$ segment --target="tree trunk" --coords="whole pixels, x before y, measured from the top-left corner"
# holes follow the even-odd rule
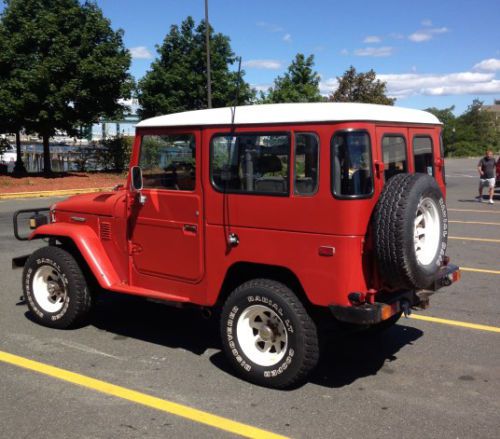
[[[27,174],[27,171],[24,165],[22,158],[21,146],[20,133],[18,130],[16,133],[16,160],[13,172],[14,172],[15,175],[23,175]]]
[[[45,134],[42,136],[43,140],[43,157],[44,167],[43,171],[45,175],[49,175],[52,173],[51,166],[50,148],[49,145],[49,134]]]

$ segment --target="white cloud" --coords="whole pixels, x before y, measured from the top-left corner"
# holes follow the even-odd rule
[[[281,61],[269,59],[268,60],[262,59],[255,59],[257,60],[252,60],[244,61],[243,64],[244,67],[259,69],[276,70],[277,70],[281,69],[283,65]]]
[[[428,41],[434,38],[435,35],[442,34],[449,32],[449,29],[445,27],[439,28],[426,28],[413,33],[409,35],[408,39],[414,42],[420,43],[421,42]]]
[[[151,53],[146,46],[138,46],[138,47],[134,47],[129,49],[130,52],[133,59],[152,59],[153,57]]]
[[[284,28],[278,25],[262,21],[256,23],[257,26],[262,28],[270,32],[284,32]]]
[[[367,36],[363,41],[363,43],[368,44],[376,43],[380,43],[382,41],[381,37],[377,36]]]
[[[432,21],[429,19],[425,19],[421,21],[421,25],[425,27],[431,27],[432,25]]]
[[[320,93],[324,96],[326,96],[335,91],[338,87],[338,83],[337,78],[333,77],[335,78],[329,78],[325,80],[321,80],[319,84]]]
[[[403,99],[413,96],[436,96],[459,95],[470,95],[474,96],[500,93],[500,80],[496,79],[495,73],[475,72],[460,72],[444,74],[419,74],[413,71],[412,73],[396,74],[379,74],[376,78],[387,83],[387,94],[391,97],[399,99]],[[334,78],[322,79],[319,86],[321,94],[326,96],[337,89],[338,85],[337,78],[333,77]]]
[[[344,49],[341,50],[340,54],[344,56],[349,55],[349,51],[348,50],[344,48]]]
[[[357,56],[381,57],[387,57],[392,55],[393,49],[392,47],[366,47],[368,48],[358,49],[353,52]]]
[[[423,31],[419,32],[416,32],[412,34],[408,37],[411,41],[416,42],[422,42],[427,41],[432,39],[432,35]]]
[[[287,43],[291,43],[292,41],[292,39],[291,34],[287,33],[283,36],[283,41],[285,41]]]
[[[496,71],[500,71],[500,59],[491,58],[491,59],[484,60],[474,65],[473,69],[475,70],[492,72]]]
[[[500,92],[500,81],[495,79],[495,75],[490,73],[460,72],[459,73],[443,74],[419,74],[415,73],[378,75],[377,79],[387,82],[387,86],[388,92],[392,97],[401,98],[418,95],[436,96],[445,95],[459,95],[470,94],[474,95],[483,94],[492,94]]]

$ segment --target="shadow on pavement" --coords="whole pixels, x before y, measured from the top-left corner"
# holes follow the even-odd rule
[[[180,348],[198,355],[203,355],[207,349],[221,349],[219,334],[219,326],[216,318],[205,319],[198,308],[178,309],[131,296],[107,293],[99,298],[90,319],[90,324],[100,330],[114,334],[113,340],[120,341],[130,338],[171,348]],[[376,374],[380,371],[391,373],[389,363],[397,359],[396,355],[401,348],[412,343],[423,335],[423,331],[402,325],[396,325],[391,328],[378,334],[338,332],[331,336],[322,353],[320,363],[308,381],[325,387],[336,388],[353,384],[357,379]],[[210,356],[210,362],[222,371],[234,377],[235,375],[223,353],[220,351]],[[32,321],[31,315],[28,311],[25,316]]]
[[[220,348],[217,325],[214,319],[205,319],[198,308],[177,309],[160,303],[155,303],[139,298],[117,294],[106,293],[99,299],[90,319],[90,324],[101,330],[115,334],[114,339],[121,340],[132,338],[172,348],[182,348],[197,355],[201,355],[209,348]]]
[[[324,349],[321,362],[310,380],[315,384],[333,388],[338,388],[352,384],[358,379],[368,376],[375,375],[380,371],[387,373],[393,372],[389,364],[397,360],[396,354],[404,347],[411,344],[423,335],[423,331],[402,325],[400,319],[400,323],[385,331],[375,334],[359,332],[351,334],[339,334],[333,337]]]

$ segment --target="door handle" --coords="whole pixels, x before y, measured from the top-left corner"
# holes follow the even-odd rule
[[[192,233],[196,234],[197,232],[197,226],[192,224],[184,224],[183,229],[184,232]]]

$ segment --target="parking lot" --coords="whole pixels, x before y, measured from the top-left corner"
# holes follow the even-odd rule
[[[133,298],[110,294],[100,300],[89,325],[76,330],[62,331],[42,327],[30,321],[26,306],[21,301],[21,270],[11,271],[11,258],[28,253],[44,243],[17,242],[12,235],[12,213],[18,209],[49,205],[56,199],[33,199],[0,201],[0,402],[1,438],[96,438],[233,437],[237,434],[256,437],[276,435],[301,438],[377,438],[390,436],[401,438],[498,438],[500,429],[500,193],[497,188],[495,206],[474,201],[477,191],[476,159],[456,159],[447,161],[449,227],[448,256],[462,268],[462,281],[431,296],[431,307],[399,322],[396,326],[379,335],[339,334],[333,337],[317,370],[307,384],[295,390],[277,391],[251,385],[233,376],[220,349],[217,325],[194,310],[181,310]]]

